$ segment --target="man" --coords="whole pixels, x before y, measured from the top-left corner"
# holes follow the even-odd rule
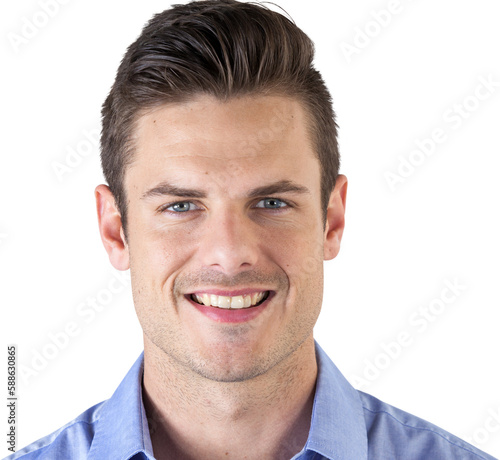
[[[35,459],[244,459],[488,459],[492,458],[437,427],[353,389],[313,339],[313,328],[322,305],[323,261],[337,257],[344,226],[347,180],[340,174],[335,125],[330,96],[319,73],[312,67],[313,45],[304,33],[283,16],[257,5],[227,0],[195,2],[174,7],[154,17],[124,56],[111,92],[103,106],[102,163],[108,185],[97,186],[96,197],[101,237],[113,267],[131,272],[134,303],[144,334],[144,351],[109,401],[94,406],[56,432],[18,452],[12,458]]]

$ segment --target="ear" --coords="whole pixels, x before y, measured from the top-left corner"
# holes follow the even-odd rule
[[[340,244],[345,224],[345,213],[347,186],[348,182],[346,176],[342,175],[338,175],[334,189],[331,194],[328,206],[324,236],[324,260],[330,260],[334,258],[338,255],[340,248]]]
[[[98,217],[98,223],[102,241],[111,263],[116,270],[127,270],[129,267],[129,253],[128,246],[126,242],[122,224],[121,216],[116,206],[115,199],[108,186],[102,184],[96,187],[95,193]]]

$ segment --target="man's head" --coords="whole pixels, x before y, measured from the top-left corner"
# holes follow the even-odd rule
[[[307,342],[311,351],[313,327],[321,309],[323,285],[323,260],[337,256],[344,225],[346,177],[337,175],[338,159],[333,115],[328,93],[319,75],[311,66],[313,55],[311,41],[287,19],[258,6],[231,1],[209,2],[182,5],[154,17],[138,40],[129,49],[103,111],[103,166],[111,188],[99,186],[96,191],[101,235],[113,265],[120,270],[130,268],[135,307],[144,332],[146,356],[153,351],[184,370],[215,381],[244,381],[274,369]],[[127,212],[127,231],[123,222]]]
[[[339,163],[336,126],[329,93],[319,73],[313,68],[314,47],[309,38],[287,18],[262,6],[230,0],[209,0],[175,6],[153,17],[137,40],[130,46],[119,67],[114,85],[103,106],[103,125],[101,141],[103,171],[121,213],[125,234],[127,234],[127,194],[124,188],[124,179],[127,167],[134,161],[134,134],[136,121],[150,109],[166,103],[180,103],[204,93],[223,101],[245,95],[282,95],[294,98],[301,103],[308,117],[308,131],[321,167],[321,202],[324,224],[326,217],[326,207],[338,173]],[[258,148],[268,134],[263,132],[261,139],[242,147],[250,152]]]

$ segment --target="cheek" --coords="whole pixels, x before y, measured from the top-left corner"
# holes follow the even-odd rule
[[[321,234],[316,231],[311,229],[308,233],[294,236],[288,234],[288,238],[282,238],[279,246],[275,248],[275,253],[277,263],[283,268],[289,280],[290,288],[289,299],[298,311],[301,318],[305,318],[312,319],[313,323],[320,311],[323,294],[323,246]],[[304,308],[305,304],[309,308]]]
[[[187,231],[182,231],[180,229],[158,230],[149,230],[141,232],[137,232],[131,235],[130,254],[130,265],[131,273],[136,273],[139,282],[140,281],[154,291],[158,291],[170,286],[169,280],[173,274],[180,270],[189,258],[193,247],[193,242]]]
[[[155,336],[158,326],[169,324],[175,311],[175,303],[173,286],[176,276],[183,267],[190,256],[189,251],[190,245],[186,244],[186,236],[179,232],[172,231],[166,232],[149,231],[143,232],[137,232],[131,235],[130,248],[130,268],[134,301],[137,314],[145,332],[151,339]]]
[[[288,232],[281,232],[279,236],[275,240],[272,249],[276,259],[289,275],[304,278],[317,273],[323,266],[323,244],[322,235],[313,229],[311,229],[298,233]]]

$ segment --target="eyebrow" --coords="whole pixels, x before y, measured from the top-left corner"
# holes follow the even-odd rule
[[[162,182],[145,192],[141,197],[141,199],[145,199],[156,196],[162,196],[166,195],[189,198],[206,198],[208,194],[204,191],[195,189],[180,187],[166,182]],[[306,187],[289,180],[283,180],[255,188],[248,193],[248,198],[255,198],[261,196],[272,195],[278,193],[292,192],[302,194],[311,194],[310,190]]]

